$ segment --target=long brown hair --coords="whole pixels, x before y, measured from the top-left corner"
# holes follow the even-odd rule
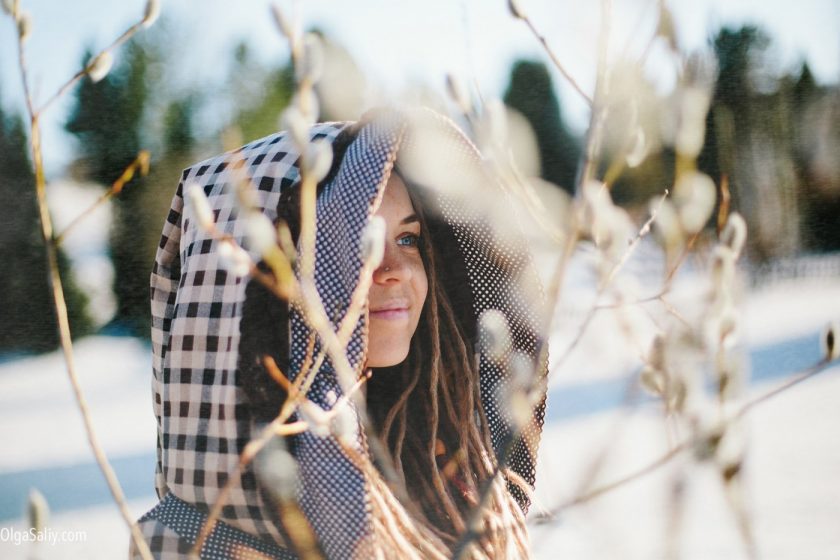
[[[401,530],[414,534],[409,540],[436,557],[445,557],[466,529],[468,518],[496,467],[488,424],[481,405],[479,372],[473,348],[476,337],[476,321],[463,258],[452,230],[437,217],[423,189],[404,180],[421,223],[421,251],[429,287],[421,318],[404,362],[393,367],[377,369],[369,380],[366,393],[367,409],[377,436],[389,453],[399,482],[406,492],[385,486],[384,479],[375,482],[370,491],[390,494],[378,502],[408,511],[417,526],[403,525]],[[240,330],[239,379],[250,402],[250,412],[257,421],[270,422],[286,394],[262,368],[262,357],[269,354],[283,369],[289,365],[288,306],[257,282],[251,280],[247,287]],[[491,489],[489,506],[484,508],[478,545],[469,556],[488,558],[527,557],[527,533],[521,508],[508,490],[505,478],[497,477]],[[299,184],[282,193],[277,217],[287,222],[295,241],[299,231]],[[319,185],[319,190],[335,177],[347,149],[364,123],[358,123],[343,130],[333,143],[335,157],[330,172]],[[387,534],[390,543],[406,542]],[[407,493],[408,503],[395,499]]]
[[[494,470],[495,462],[488,424],[481,404],[477,358],[474,353],[475,321],[469,292],[466,275],[456,273],[464,265],[456,265],[453,275],[453,263],[464,263],[455,238],[446,225],[428,210],[423,190],[409,182],[395,169],[404,181],[421,224],[421,251],[429,286],[424,308],[406,360],[395,367],[376,369],[368,382],[367,405],[380,439],[391,454],[396,472],[412,500],[419,506],[420,520],[451,548],[467,528],[467,517],[477,505],[483,483],[488,482]],[[520,557],[528,554],[522,510],[501,482],[502,489],[494,494],[486,516],[508,522],[492,523],[486,520],[481,546],[492,557],[506,557],[511,545]]]

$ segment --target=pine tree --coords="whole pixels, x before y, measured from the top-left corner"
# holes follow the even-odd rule
[[[89,179],[109,187],[136,157],[141,147],[141,128],[150,89],[148,81],[149,67],[153,61],[144,44],[137,40],[131,40],[119,53],[122,62],[101,81],[95,83],[88,79],[83,79],[75,91],[75,105],[66,124],[66,130],[77,137],[82,165]],[[141,193],[144,187],[142,179],[137,178],[114,199],[114,214],[110,242],[110,250],[115,273],[113,286],[117,302],[117,324],[136,335],[148,336],[150,322],[148,296],[148,279],[151,263],[138,248],[136,243],[137,231],[142,225],[143,208],[141,202]],[[81,62],[86,65],[92,55],[88,51]]]
[[[581,148],[562,122],[559,103],[554,92],[551,78],[544,64],[540,62],[520,60],[515,62],[511,72],[509,84],[503,100],[510,107],[520,112],[529,122],[536,136],[541,162],[541,177],[572,193],[574,189],[575,175]]]
[[[290,102],[295,91],[294,72],[290,62],[267,70],[254,61],[249,49],[245,43],[240,43],[234,50],[234,63],[229,81],[231,85],[230,96],[234,102],[235,110],[232,124],[238,128],[245,142],[277,132],[281,113]]]
[[[49,282],[45,250],[41,234],[33,174],[27,150],[28,142],[23,123],[20,118],[8,117],[0,107],[0,256],[4,271],[0,276],[0,316],[4,322],[0,333],[0,352],[41,352],[55,349],[59,343],[57,323]],[[88,299],[73,283],[66,257],[59,247],[59,265],[70,322],[71,334],[75,337],[89,333],[92,325],[84,310]]]

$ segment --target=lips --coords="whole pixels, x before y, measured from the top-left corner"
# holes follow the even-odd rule
[[[410,306],[406,300],[393,300],[380,305],[375,306],[370,309],[369,314],[371,318],[389,320],[407,319],[409,316],[409,310]]]

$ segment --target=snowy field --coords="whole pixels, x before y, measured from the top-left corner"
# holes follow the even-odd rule
[[[0,559],[49,558],[113,559],[125,557],[128,535],[93,462],[59,353],[0,361],[0,509]],[[840,397],[840,367],[835,367],[756,408],[746,421],[748,440],[744,497],[751,515],[760,559],[840,558]],[[609,319],[598,317],[552,382],[538,473],[537,496],[541,505],[549,508],[574,495],[595,456],[609,443],[611,448],[596,482],[609,482],[660,456],[666,449],[665,429],[659,409],[647,402],[632,410],[620,406],[628,371],[627,349],[610,346],[615,337]],[[534,558],[605,559],[663,558],[670,526],[669,488],[678,472],[688,472],[680,547],[684,559],[748,558],[714,473],[677,460],[657,472],[587,504],[568,510],[551,524],[536,527],[532,532]],[[128,496],[133,513],[138,517],[155,503],[153,488],[155,425],[151,407],[149,346],[132,338],[96,336],[79,341],[76,347],[79,372],[96,428]],[[754,372],[747,396],[762,394],[820,358],[819,333],[828,320],[840,320],[840,283],[836,279],[784,281],[749,293],[743,300],[743,336]],[[47,527],[58,543],[14,543],[25,528],[24,507],[30,487],[39,488],[52,509]],[[576,327],[572,319],[552,343],[552,352],[561,347]]]

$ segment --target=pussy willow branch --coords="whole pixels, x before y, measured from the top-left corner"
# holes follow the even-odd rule
[[[53,227],[46,196],[46,182],[44,170],[39,120],[39,114],[35,111],[30,90],[23,37],[18,36],[19,68],[31,127],[30,144],[42,238],[45,248],[48,271],[48,278],[58,325],[60,343],[67,368],[68,377],[81,415],[90,447],[116,504],[130,532],[139,553],[145,560],[152,560],[152,555],[127,505],[124,493],[113,469],[108,460],[95,431],[87,402],[78,380],[76,369],[66,302],[58,266],[57,251],[57,244],[53,234]]]
[[[595,167],[595,154],[600,148],[600,130],[603,126],[603,113],[597,102],[606,80],[605,57],[608,28],[607,20],[609,4],[604,2],[603,19],[600,39],[599,58],[599,69],[596,84],[596,99],[595,103],[577,87],[578,92],[587,100],[592,108],[591,124],[577,191],[581,193],[583,184],[590,179]],[[468,553],[472,544],[480,537],[480,533],[476,528],[485,508],[489,505],[493,485],[506,465],[513,447],[520,435],[519,430],[513,430],[497,455],[497,463],[491,476],[485,482],[480,494],[478,503],[471,511],[468,517],[467,529],[460,538],[454,549],[454,558],[464,558]],[[579,212],[573,210],[571,214],[574,222],[567,238],[559,261],[552,276],[548,291],[547,317],[545,318],[546,332],[551,332],[557,305],[560,299],[561,288],[566,268],[579,238],[579,228],[577,222]],[[547,337],[538,343],[535,377],[542,363],[547,363],[548,353]],[[576,86],[575,82],[566,74],[544,40],[536,31],[526,16],[522,17],[547,49],[549,54],[567,78]],[[579,197],[575,203],[581,203]],[[546,383],[543,378],[540,383]]]
[[[353,370],[346,356],[346,333],[357,322],[366,301],[359,294],[362,286],[370,286],[372,268],[369,262],[363,263],[357,288],[347,313],[342,321],[339,334],[333,331],[314,282],[315,210],[315,182],[307,178],[306,162],[302,160],[301,233],[301,280],[293,280],[289,292],[296,296],[290,304],[300,310],[306,323],[316,332],[323,343],[318,357],[309,369],[304,368],[290,386],[295,391],[284,404],[276,419],[248,444],[239,461],[217,497],[192,549],[191,555],[197,555],[216,523],[238,476],[270,439],[278,433],[278,426],[289,426],[285,422],[306,398],[306,393],[322,364],[326,353],[331,359],[340,381],[350,379],[349,385],[341,383],[343,394],[340,400],[324,417],[329,420],[337,414],[346,401],[356,396],[364,380],[356,380]],[[276,286],[270,278],[252,265],[251,274],[277,294]],[[214,238],[231,240],[213,227],[209,232]],[[362,406],[357,408],[364,426],[369,425]],[[372,446],[372,450],[378,459],[382,451]],[[273,376],[283,376],[282,372],[272,370]],[[291,435],[300,431],[294,431],[284,435]],[[250,182],[250,178],[238,178]],[[311,347],[306,355],[311,356]],[[308,428],[303,424],[302,432]]]
[[[641,468],[615,480],[585,493],[578,495],[549,511],[548,515],[542,515],[534,518],[533,522],[538,524],[552,522],[557,515],[567,509],[585,503],[652,473],[668,463],[674,458],[697,442],[692,439],[687,439],[678,444],[658,458]],[[830,361],[823,359],[801,373],[777,387],[766,392],[742,405],[739,409],[724,421],[728,423],[743,418],[750,410],[776,396],[781,394],[837,364],[838,360]]]
[[[608,437],[604,438],[606,445],[602,446],[600,451],[586,467],[583,471],[584,475],[574,495],[584,495],[592,485],[606,464],[609,454],[614,448],[614,442],[619,441],[620,434],[627,428],[627,411],[637,404],[639,389],[638,376],[634,376],[629,381],[625,390],[621,407],[621,414],[616,417]]]
[[[249,441],[239,458],[234,470],[229,473],[225,484],[215,499],[190,553],[196,559],[204,543],[215,527],[223,507],[226,503],[235,482],[241,475],[244,470],[254,459],[270,440],[275,436],[284,437],[302,433],[312,428],[306,421],[299,421],[290,423],[286,422],[306,397],[304,393],[298,391],[295,386],[277,367],[273,360],[264,360],[264,364],[271,377],[284,379],[279,383],[289,389],[288,397],[277,417],[260,431],[259,435]],[[346,406],[346,401],[361,388],[366,379],[364,378],[355,383],[347,395],[343,395],[332,409],[324,414],[322,420],[329,423],[340,411],[342,406]],[[320,360],[316,360],[314,366],[319,367]],[[304,376],[303,371],[299,376]]]
[[[595,102],[591,106],[590,124],[585,148],[583,153],[576,182],[576,194],[571,213],[571,222],[565,244],[559,260],[551,277],[547,293],[546,314],[544,318],[545,332],[552,333],[557,307],[560,301],[563,281],[568,264],[579,240],[580,230],[578,205],[581,205],[582,187],[589,180],[594,169],[595,152],[600,148],[600,129],[604,126],[600,105],[606,78],[606,50],[608,27],[606,20],[608,15],[607,10],[608,6],[605,0],[602,5],[602,25],[599,40],[599,58],[595,89]],[[548,336],[539,341],[537,355],[537,366],[548,361]]]
[[[38,110],[37,114],[41,114],[45,111],[58,99],[68,93],[73,86],[82,78],[87,74],[87,67],[80,70],[54,93],[46,102],[44,102]],[[94,56],[90,60],[92,61],[105,52],[114,50],[130,39],[134,35],[143,28],[143,21],[141,20],[130,27],[107,47],[101,50]]]
[[[589,325],[599,309],[597,302],[618,273],[624,266],[640,242],[650,231],[651,225],[655,222],[657,215],[670,192],[666,189],[665,193],[661,197],[659,203],[653,210],[650,217],[643,225],[622,255],[620,259],[613,267],[599,286],[596,297],[596,303],[589,310],[578,330],[575,337],[560,355],[549,374],[550,375],[559,370],[577,346],[584,335]]]
[[[563,65],[554,51],[548,43],[546,38],[537,30],[529,16],[523,13],[521,17],[535,37],[540,43],[552,61],[552,62],[562,75],[579,95],[585,100],[591,108],[593,104],[593,100],[581,87]]]
[[[607,54],[609,39],[611,11],[611,0],[601,0],[601,25],[598,44],[597,71],[594,98],[591,104],[591,112],[582,164],[579,169],[577,185],[577,194],[581,193],[584,185],[596,176],[598,165],[598,161],[602,147],[602,139],[607,110],[606,103],[609,73],[607,66]]]
[[[682,249],[676,263],[668,269],[662,288],[656,294],[630,301],[625,302],[596,304],[596,310],[614,309],[632,305],[636,305],[658,301],[662,302],[670,312],[672,310],[664,297],[669,294],[676,274],[681,267],[700,235],[700,231],[692,235]],[[685,322],[684,318],[678,317],[681,321]]]
[[[150,153],[146,150],[141,150],[133,162],[129,164],[121,175],[106,192],[101,195],[95,202],[79,215],[55,237],[55,241],[56,245],[60,245],[72,229],[85,219],[99,207],[112,197],[120,193],[125,185],[132,180],[135,174],[139,171],[141,175],[145,176],[148,172],[149,167]]]

